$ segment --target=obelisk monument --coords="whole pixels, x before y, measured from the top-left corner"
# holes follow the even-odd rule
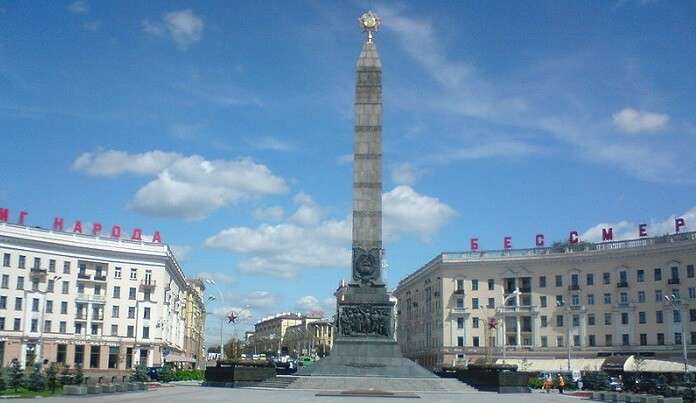
[[[356,65],[355,126],[353,182],[352,275],[349,283],[337,291],[337,309],[335,342],[330,356],[319,361],[311,367],[299,371],[298,375],[369,376],[396,377],[434,377],[432,373],[403,357],[394,338],[394,303],[390,301],[382,276],[382,67],[375,43],[375,35],[380,25],[380,20],[373,12],[369,11],[359,18],[359,24],[365,35],[365,40]]]

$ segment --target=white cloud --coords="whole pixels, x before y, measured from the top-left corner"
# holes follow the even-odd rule
[[[505,141],[496,141],[452,150],[451,152],[441,154],[433,157],[441,162],[445,162],[451,160],[469,160],[493,158],[526,157],[526,156],[537,155],[545,153],[544,148],[513,140],[507,140]]]
[[[78,0],[66,6],[69,12],[76,14],[85,14],[89,13],[89,6],[86,0]]]
[[[612,115],[615,126],[624,131],[629,133],[652,132],[662,129],[669,123],[669,115],[643,111],[641,111],[628,107]]]
[[[386,238],[396,238],[404,234],[412,234],[424,241],[428,241],[434,233],[457,214],[451,207],[435,198],[419,194],[409,186],[401,185],[383,195],[384,234]]]
[[[253,217],[257,220],[261,221],[280,222],[284,217],[284,209],[280,206],[271,206],[264,208],[262,207],[254,209],[252,213]]]
[[[273,137],[263,137],[247,141],[249,144],[258,149],[284,152],[288,152],[295,151],[295,146],[287,141],[278,139]]]
[[[195,273],[195,277],[206,280],[212,280],[218,285],[230,285],[235,282],[234,278],[229,273],[213,272],[200,272],[196,274]],[[213,295],[217,297],[214,293]],[[208,287],[208,285],[205,286]]]
[[[223,249],[243,256],[238,268],[243,272],[268,275],[286,278],[294,277],[301,269],[320,268],[343,268],[349,266],[351,257],[350,245],[352,236],[350,219],[328,219],[324,217],[324,211],[308,195],[301,193],[295,197],[296,211],[282,223],[273,225],[262,224],[255,228],[243,227],[231,227],[209,238],[204,242],[207,247]],[[393,239],[402,235],[411,234],[422,240],[427,240],[455,214],[454,210],[437,199],[419,194],[407,186],[400,186],[383,195],[384,221],[385,238]]]
[[[313,316],[330,317],[333,315],[335,308],[335,298],[326,298],[321,301],[316,297],[311,295],[300,297],[296,302],[295,307],[299,312]]]
[[[344,154],[337,157],[337,163],[340,165],[352,164],[354,158],[353,154]]]
[[[403,163],[393,167],[391,171],[392,180],[397,184],[409,185],[413,185],[417,178],[417,174],[413,166],[409,163]]]
[[[169,245],[170,248],[175,257],[180,261],[182,261],[186,260],[192,250],[192,247],[188,245]]]
[[[130,154],[120,151],[109,150],[83,154],[73,162],[73,169],[95,176],[114,176],[127,173],[157,177],[137,191],[129,206],[135,210],[149,215],[177,217],[189,220],[196,220],[205,218],[214,210],[244,199],[266,195],[283,193],[288,189],[284,179],[273,175],[268,168],[249,159],[230,160],[207,160],[200,156],[194,155],[186,157],[179,154],[155,151],[139,154]]]
[[[675,233],[675,218],[679,217],[684,219],[686,225],[680,228],[680,232],[696,231],[696,206],[680,215],[672,215],[662,220],[657,221],[653,220],[637,223],[624,220],[616,223],[600,223],[584,231],[581,236],[581,240],[592,242],[602,242],[602,228],[613,228],[613,234],[614,240],[622,240],[639,238],[638,229],[639,224],[647,224],[647,228],[648,236],[659,236],[671,233]]]
[[[248,305],[252,308],[270,308],[275,306],[277,302],[275,295],[267,291],[255,291],[248,294],[242,298],[242,301],[245,306]]]
[[[191,9],[163,13],[161,20],[156,21],[144,20],[142,23],[142,27],[145,32],[157,36],[164,36],[168,34],[181,50],[185,50],[193,44],[201,40],[203,35],[204,21],[198,16],[193,13]]]

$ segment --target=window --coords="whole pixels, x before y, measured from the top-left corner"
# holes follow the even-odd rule
[[[463,329],[464,327],[464,318],[462,317],[458,317],[457,320],[457,328],[459,329]],[[475,319],[477,319],[476,317]]]
[[[134,326],[130,325],[128,326],[127,327],[127,337],[134,337]]]
[[[693,264],[689,264],[691,265],[687,265],[686,270],[687,268],[687,278],[692,278],[696,277],[695,269]]]
[[[39,283],[38,280],[32,280],[32,291],[36,291],[40,290],[38,288]]]
[[[77,290],[79,294],[83,294],[85,289],[85,288],[84,284],[79,283],[77,286]]]
[[[478,280],[476,279],[472,279],[471,283],[472,285],[472,291],[478,291]]]
[[[456,305],[457,308],[464,308],[464,299],[462,298],[457,298]]]
[[[607,325],[611,325],[612,323],[612,318],[611,313],[605,313],[604,316],[604,324]]]
[[[464,345],[464,337],[462,336],[458,336],[457,339],[457,346],[459,347],[463,347]],[[143,334],[145,334],[145,330],[146,328],[143,329]],[[143,338],[149,338],[144,336],[143,336]]]
[[[563,347],[564,345],[564,343],[563,336],[558,336],[557,335],[556,340],[557,347]]]
[[[31,322],[31,327],[30,331],[33,332],[38,332],[38,320],[36,319],[32,319]]]
[[[32,312],[39,312],[39,302],[40,302],[38,298],[33,298],[32,301]]]
[[[640,345],[643,346],[647,345],[647,334],[642,333],[642,334],[639,335],[640,339]]]
[[[136,298],[136,288],[132,287],[130,288],[129,289],[129,300],[135,300]]]
[[[10,267],[11,265],[11,256],[9,253],[5,253],[3,256],[3,266],[6,267]]]
[[[579,287],[579,275],[576,273],[575,273],[571,275],[571,286],[575,287]]]
[[[590,305],[594,305],[595,301],[594,296],[594,294],[588,294],[587,297],[587,304]]]
[[[604,304],[611,304],[611,294],[609,293],[605,293],[604,296]]]
[[[146,301],[150,301],[151,295],[151,290],[149,289],[145,289],[143,292],[143,299]]]
[[[18,268],[23,269],[25,269],[26,263],[26,256],[20,255],[19,258],[18,264]]]
[[[0,309],[6,309],[7,303],[7,296],[0,296]]]
[[[90,368],[99,368],[100,356],[100,346],[96,346],[92,345],[90,348]]]
[[[69,282],[67,281],[63,281],[62,284],[62,294],[68,294],[69,292]]]
[[[1,283],[0,287],[5,289],[9,288],[9,275],[3,274],[2,277]]]
[[[118,325],[114,324],[112,324],[111,327],[111,336],[118,336]]]
[[[101,285],[95,285],[94,288],[94,294],[97,295],[101,295]]]
[[[541,347],[548,347],[548,337],[546,336],[541,336]]]
[[[645,280],[645,274],[644,270],[640,269],[637,272],[637,282],[644,282]]]
[[[571,297],[571,305],[575,306],[579,306],[580,304],[580,299],[578,294],[573,294]]]
[[[603,274],[603,284],[607,285],[611,283],[611,273],[607,272],[606,272],[604,273]]]
[[[556,275],[555,278],[555,283],[556,287],[562,287],[563,282],[562,279],[562,275]]]
[[[56,261],[54,259],[50,259],[49,262],[49,266],[48,271],[51,272],[55,272],[56,270]]]
[[[115,368],[117,367],[119,351],[119,347],[111,346],[109,349],[108,364],[108,368]]]
[[[673,310],[673,321],[674,323],[678,323],[681,322],[681,318],[680,311],[678,310]]]
[[[65,261],[63,267],[63,273],[66,274],[70,274],[71,268],[71,264],[69,261]]]
[[[664,322],[663,317],[663,311],[656,311],[656,323],[660,324]]]
[[[479,347],[480,345],[480,341],[478,336],[474,336],[472,340],[473,342],[473,346],[475,347]]]
[[[59,332],[64,334],[67,333],[67,322],[63,321],[62,321],[60,322],[59,323]]]
[[[578,335],[574,335],[573,338],[573,345],[576,346],[580,346],[580,336]]]
[[[17,311],[21,311],[22,309],[22,303],[23,301],[21,297],[16,297],[15,300],[15,310]]]
[[[689,312],[690,320],[691,322],[695,322],[696,320],[696,309],[690,309]]]
[[[66,363],[67,351],[67,345],[65,344],[57,344],[56,362],[64,364]]]
[[[479,328],[480,324],[479,318],[478,317],[474,317],[473,319],[472,317],[472,327],[475,328]],[[463,318],[461,318],[462,320],[462,325],[463,323]]]
[[[572,318],[572,323],[573,327],[579,327],[580,325],[580,319],[579,315],[573,315]]]
[[[613,336],[611,334],[607,334],[606,336],[605,334],[605,346],[612,346],[613,344]]]
[[[113,298],[118,299],[120,298],[120,286],[114,286],[113,291]]]
[[[115,267],[114,272],[114,278],[116,279],[120,279],[122,275],[122,271],[121,267]]]
[[[556,298],[556,305],[558,306],[562,306],[564,305],[563,296],[561,295],[557,295]]]
[[[663,345],[665,344],[665,340],[664,335],[663,333],[657,333],[657,344],[659,345]]]
[[[586,276],[586,282],[588,286],[590,286],[594,285],[594,277],[593,273],[588,273]]]
[[[674,333],[674,344],[679,345],[683,344],[682,343],[682,337],[681,333]]]
[[[150,330],[149,326],[144,326],[143,329],[143,338],[145,339],[149,339],[149,330]],[[462,339],[463,341],[463,337],[461,337]]]
[[[128,318],[130,319],[134,319],[135,317],[135,307],[129,307],[128,310]]]
[[[75,334],[82,334],[82,324],[80,323],[75,323]]]
[[[663,297],[662,290],[655,290],[655,302],[662,303],[663,301]]]
[[[495,308],[495,298],[488,298],[488,302],[487,307],[490,308]]]
[[[588,345],[591,347],[595,347],[596,345],[596,340],[595,335],[588,335]]]
[[[17,278],[16,289],[19,290],[23,290],[24,288],[24,277],[22,276],[18,276]]]
[[[646,322],[646,313],[644,312],[639,312],[639,324],[645,324]]]
[[[464,289],[464,280],[462,279],[457,279],[456,282],[456,290],[459,291],[463,291]]]
[[[13,330],[16,331],[20,331],[21,329],[21,319],[19,318],[15,318],[14,321],[13,326]]]
[[[661,268],[655,268],[654,271],[654,281],[661,281],[662,279],[662,272]]]
[[[99,326],[96,324],[92,324],[91,327],[91,335],[98,335],[99,333]]]
[[[137,280],[137,269],[135,268],[131,268],[130,271],[130,279],[133,280]]]
[[[543,315],[540,318],[540,327],[544,328],[548,326],[547,316]]]
[[[628,302],[628,294],[625,292],[621,292],[620,295],[620,303],[625,304],[629,303]]]
[[[66,301],[62,301],[61,304],[61,314],[67,314],[68,308],[68,303]]]
[[[547,297],[545,296],[540,296],[540,305],[543,309],[543,307],[547,307]]]
[[[52,321],[50,320],[45,320],[44,323],[44,332],[49,333],[51,332],[52,325]]]
[[[41,265],[41,259],[37,257],[34,258],[34,263],[33,268],[38,269],[40,269]]]
[[[624,325],[628,325],[629,320],[629,316],[628,313],[624,312],[622,312],[621,315],[621,324]]]
[[[546,276],[542,276],[540,277],[539,278],[539,288],[546,288]]]
[[[119,306],[112,306],[112,318],[119,318]]]
[[[688,290],[688,295],[689,299],[696,299],[696,287],[689,287]]]
[[[472,298],[472,308],[474,309],[478,309],[479,307],[479,299],[477,298]]]
[[[494,279],[488,279],[488,290],[494,290],[495,286],[495,282]]]
[[[151,309],[149,307],[145,307],[143,310],[143,319],[150,319],[150,315]]]
[[[638,303],[645,303],[646,301],[645,291],[638,291]]]
[[[672,266],[671,269],[671,279],[674,280],[679,280],[679,270],[677,266]]]
[[[47,292],[49,293],[53,293],[54,291],[55,280],[51,279],[47,281]]]
[[[627,284],[628,280],[627,272],[622,270],[622,271],[619,272],[619,282],[622,284]]]
[[[595,324],[595,315],[593,314],[588,314],[587,317],[588,326],[594,326]]]
[[[84,364],[84,356],[85,346],[83,345],[76,345],[75,347],[74,362],[75,366],[83,366]]]
[[[556,326],[558,327],[562,327],[564,324],[564,319],[563,315],[557,315],[556,318]]]

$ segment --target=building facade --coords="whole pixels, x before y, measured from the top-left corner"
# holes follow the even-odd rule
[[[327,320],[316,318],[305,318],[301,324],[288,327],[286,331],[284,345],[286,345],[290,354],[296,356],[324,357],[328,355],[333,347],[334,333],[334,327],[333,322]]]
[[[292,327],[305,324],[313,320],[318,320],[321,318],[308,318],[299,313],[283,313],[264,318],[256,323],[254,333],[248,338],[247,349],[249,353],[275,353],[280,354],[284,352],[291,352],[291,347],[288,343],[287,334],[288,329]]]
[[[185,354],[185,361],[192,364],[193,367],[199,369],[205,369],[206,363],[206,351],[204,341],[204,334],[206,314],[203,298],[205,289],[203,281],[199,279],[187,280],[187,290],[185,294],[184,314],[185,320],[184,350]]]
[[[397,338],[405,355],[432,369],[462,364],[486,358],[500,358],[505,347],[508,358],[581,358],[638,353],[674,361],[682,361],[682,338],[687,344],[689,358],[693,360],[696,353],[696,232],[651,238],[560,247],[516,250],[443,253],[401,281],[394,293],[398,300]]]
[[[139,363],[156,366],[185,357],[187,348],[186,303],[193,290],[168,246],[163,244],[61,232],[0,222],[0,346],[0,364],[7,365],[16,357],[23,365],[40,361],[57,362],[74,367],[80,364],[87,373],[123,374]],[[197,333],[191,332],[192,337],[201,340],[201,327]]]

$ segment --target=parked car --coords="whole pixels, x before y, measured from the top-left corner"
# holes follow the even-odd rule
[[[160,379],[160,372],[162,371],[162,367],[148,367],[147,371],[148,375],[152,381],[159,381]]]
[[[609,380],[609,386],[612,391],[616,391],[618,392],[623,391],[624,387],[623,382],[617,377],[610,377]]]

